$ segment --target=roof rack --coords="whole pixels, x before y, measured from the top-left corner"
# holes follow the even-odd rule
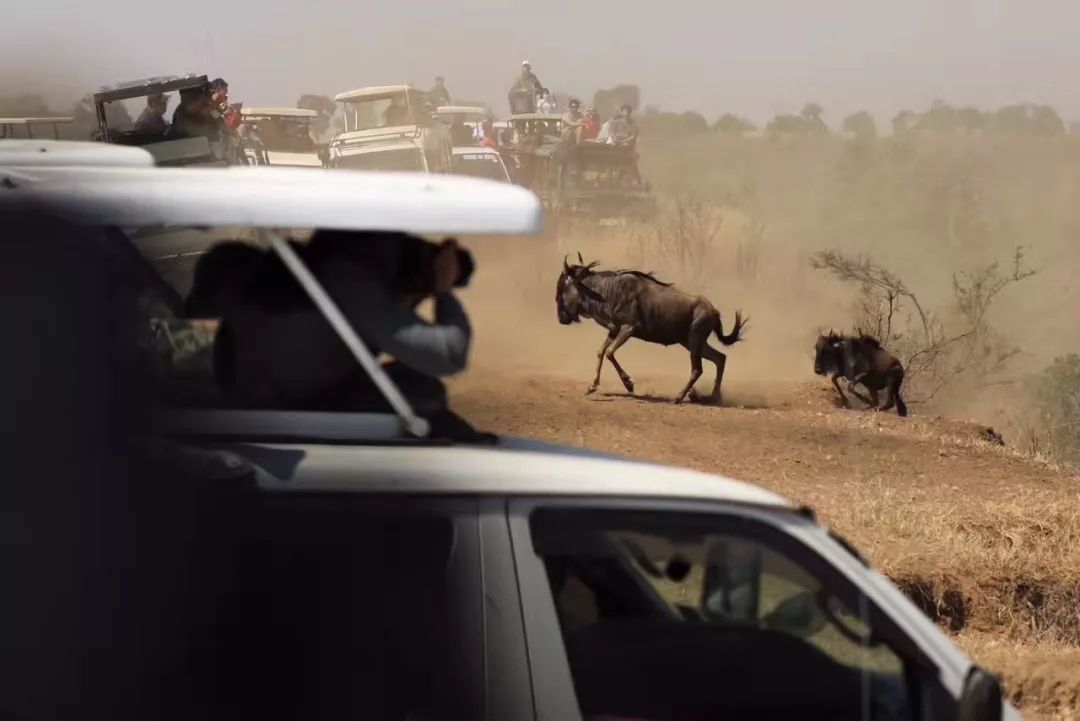
[[[162,76],[125,82],[108,87],[104,87],[94,94],[93,99],[95,104],[148,96],[155,93],[166,93],[190,88],[206,86],[209,82],[206,75],[189,74],[181,76]]]

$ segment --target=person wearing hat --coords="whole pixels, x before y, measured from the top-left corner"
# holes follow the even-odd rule
[[[509,93],[509,101],[512,114],[529,113],[536,112],[537,98],[544,87],[532,71],[530,62],[526,60],[522,62],[520,75],[513,84]]]
[[[162,93],[155,93],[147,96],[147,105],[137,119],[134,128],[138,133],[155,134],[163,134],[168,126],[165,117],[168,107],[168,96]]]

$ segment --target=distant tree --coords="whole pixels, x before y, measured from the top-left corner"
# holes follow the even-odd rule
[[[637,109],[641,108],[641,96],[639,87],[634,84],[620,84],[610,88],[596,91],[593,98],[593,103],[600,118],[610,118],[618,112],[621,105],[628,104]]]
[[[662,111],[654,107],[650,106],[638,115],[638,123],[643,134],[676,137],[704,133],[708,131],[708,124],[705,118],[697,112],[690,111],[679,113]]]
[[[730,113],[725,113],[716,122],[713,127],[713,130],[718,133],[728,135],[741,135],[744,133],[755,129],[754,125],[745,119]]]
[[[913,129],[918,119],[918,115],[914,112],[909,110],[902,110],[893,117],[891,124],[894,135],[902,135]]]
[[[297,108],[317,111],[321,116],[327,119],[332,118],[337,111],[337,104],[331,97],[315,94],[302,94],[296,104]]]
[[[993,114],[993,129],[998,133],[1019,135],[1028,133],[1030,107],[1022,104],[1015,104],[1000,108]]]
[[[986,126],[986,115],[978,109],[973,107],[965,107],[957,110],[955,116],[956,124],[961,128],[967,131],[971,132],[984,130]]]
[[[0,98],[0,116],[9,117],[45,117],[55,115],[46,102],[41,96],[34,94],[23,94]]]
[[[1045,105],[1035,107],[1031,119],[1032,129],[1035,134],[1045,136],[1055,136],[1065,134],[1066,130],[1065,125],[1061,118],[1054,108]]]
[[[813,102],[809,102],[804,107],[799,116],[804,120],[806,134],[815,135],[828,133],[828,128],[821,116],[825,110],[820,104]]]
[[[807,124],[805,118],[798,115],[788,114],[778,114],[767,124],[766,129],[767,132],[774,135],[807,135]]]
[[[88,94],[79,100],[68,113],[73,119],[74,131],[80,137],[85,137],[97,131],[98,123],[95,106],[92,95]],[[104,104],[106,119],[111,130],[120,131],[130,130],[135,123],[123,102],[112,102]]]
[[[866,139],[872,139],[876,137],[877,131],[876,124],[871,114],[866,111],[859,111],[849,115],[844,119],[842,127],[844,131],[861,140]]]

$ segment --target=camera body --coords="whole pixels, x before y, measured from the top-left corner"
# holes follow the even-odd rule
[[[428,296],[434,294],[435,282],[435,265],[437,256],[445,245],[454,244],[457,257],[458,275],[453,284],[455,288],[467,287],[475,268],[475,264],[471,253],[466,249],[456,246],[456,241],[449,239],[437,244],[410,235],[410,241],[403,243],[398,268],[396,284],[402,292],[408,295]]]

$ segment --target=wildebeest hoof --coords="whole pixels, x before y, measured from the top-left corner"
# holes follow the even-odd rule
[[[585,395],[590,395],[594,393],[598,388],[598,386],[594,385],[592,385],[586,390]]]
[[[622,379],[624,386],[629,393],[633,394],[635,389],[633,381],[629,378]]]

